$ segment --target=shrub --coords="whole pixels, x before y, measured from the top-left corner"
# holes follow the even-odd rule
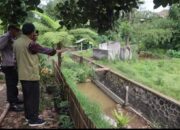
[[[167,53],[168,56],[176,58],[180,58],[180,51],[172,50],[168,50]]]
[[[68,77],[74,81],[77,82],[81,83],[86,81],[85,80],[89,77],[91,77],[93,72],[92,70],[93,69],[89,67],[85,64],[80,64],[76,63],[71,59],[67,57],[64,59],[65,61],[64,63],[63,61],[64,71],[67,72]]]
[[[70,118],[70,116],[64,115],[60,115],[59,118],[59,123],[61,128],[73,128],[73,123]]]
[[[114,109],[113,114],[115,117],[117,123],[117,127],[124,128],[122,127],[126,127],[130,120],[129,119],[125,114],[124,116],[122,112],[118,112],[115,110]]]

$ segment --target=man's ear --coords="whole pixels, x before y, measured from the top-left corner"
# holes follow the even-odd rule
[[[31,33],[30,35],[30,39],[32,39],[33,41],[34,37],[34,33]]]

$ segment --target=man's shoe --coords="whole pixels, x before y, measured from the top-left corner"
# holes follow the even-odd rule
[[[20,105],[24,103],[22,100],[18,99],[18,101],[15,101],[17,102],[15,103]]]
[[[26,120],[24,121],[29,122],[29,119],[27,118],[24,119]]]
[[[18,112],[22,112],[24,109],[16,104],[11,104],[9,110],[12,111]]]
[[[25,116],[25,121],[28,122],[29,122],[30,119],[26,117]],[[39,119],[39,116],[38,117]]]
[[[29,120],[29,126],[41,126],[45,124],[46,122],[42,119],[39,118],[35,120]]]

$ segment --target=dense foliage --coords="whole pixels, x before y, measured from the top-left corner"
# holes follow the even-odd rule
[[[53,15],[51,16],[56,15],[56,12],[55,10],[54,12],[54,8],[58,2],[58,4],[57,8],[59,12],[57,15],[62,20],[61,24],[62,23],[67,26],[66,27],[70,28],[75,26],[76,25],[87,24],[85,23],[89,22],[90,26],[94,28],[98,29],[98,32],[103,32],[107,30],[112,28],[114,21],[115,21],[119,18],[120,14],[120,10],[126,11],[130,11],[133,8],[138,8],[138,4],[139,0],[110,0],[112,1],[106,0],[89,0],[91,1],[83,0],[62,0],[60,1],[50,1],[46,8],[42,8],[47,12],[49,12],[48,14]],[[0,9],[1,7],[0,14],[0,18],[3,22],[4,27],[5,27],[10,23],[23,23],[28,15],[27,15],[29,10],[33,10],[36,9],[42,12],[42,10],[37,6],[40,4],[41,0],[1,0],[0,3]],[[161,5],[164,7],[168,4],[170,5],[174,3],[179,3],[179,0],[154,0],[155,5],[155,9]]]
[[[167,43],[169,43],[171,39],[172,35],[172,31],[171,25],[172,21],[167,19],[167,20],[159,18],[151,21],[148,21],[144,23],[141,24],[141,26],[135,24],[134,27],[133,34],[134,42],[138,42],[139,44],[140,50],[159,49],[157,48],[164,49],[168,49],[169,47]]]
[[[78,27],[83,25],[88,24],[93,28],[98,29],[98,32],[101,33],[111,29],[114,23],[119,17],[121,14],[120,10],[127,12],[131,10],[131,8],[138,8],[138,4],[139,0],[110,0],[89,0],[91,1],[83,0],[66,0],[57,4],[57,8],[59,11],[59,16],[60,16],[62,20],[61,23],[67,27],[69,29],[74,27]]]
[[[27,13],[29,10],[38,9],[39,11],[43,11],[41,9],[37,7],[39,5],[40,1],[41,0],[1,0],[0,3],[0,9],[1,7],[0,12],[0,19],[2,20],[2,24],[5,28],[9,23],[14,23],[19,24],[24,22],[26,17],[27,17]]]
[[[145,11],[139,11],[133,10],[131,20],[129,20],[125,17],[118,20],[112,30],[105,33],[105,35],[102,35],[100,38],[102,42],[109,40],[120,41],[121,45],[122,44],[126,42],[127,35],[129,38],[131,44],[135,44],[139,46],[139,51],[152,51],[160,49],[164,50],[168,50],[169,49],[178,51],[180,48],[180,21],[180,15],[179,17],[180,11],[179,4],[175,4],[170,8],[169,15],[170,16],[162,18],[157,14],[151,12]]]
[[[179,50],[180,52],[180,2],[179,4],[175,4],[171,7],[169,16],[172,21],[173,19],[173,27],[172,25],[173,31],[173,36],[171,40],[171,43],[170,43],[173,48],[171,49]]]
[[[175,4],[180,2],[179,0],[153,0],[154,4],[155,4],[154,8],[157,8],[162,5],[163,7],[167,7],[165,6]]]
[[[53,46],[59,43],[63,45],[61,46],[68,46],[74,43],[78,40],[82,38],[86,38],[87,40],[88,41],[93,43],[94,45],[97,44],[96,39],[98,38],[98,34],[95,31],[88,28],[79,28],[68,30],[64,27],[61,26],[58,22],[58,20],[56,20],[53,18],[52,18],[45,13],[41,13],[37,11],[32,11],[33,14],[39,16],[40,18],[33,19],[33,21],[32,21],[35,25],[37,29],[38,30],[40,31],[39,42],[45,45],[49,46]]]

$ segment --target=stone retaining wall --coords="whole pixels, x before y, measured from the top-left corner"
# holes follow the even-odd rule
[[[120,75],[110,71],[106,71],[106,72],[99,74],[99,81],[103,84],[123,100],[125,101],[126,97],[126,86],[130,87],[129,88],[128,93],[128,101],[129,105],[135,109],[137,111],[143,114],[143,116],[149,120],[153,123],[162,127],[169,128],[180,128],[180,106],[179,102],[175,101],[172,99],[167,98],[162,95],[139,84],[124,78],[120,76]]]

